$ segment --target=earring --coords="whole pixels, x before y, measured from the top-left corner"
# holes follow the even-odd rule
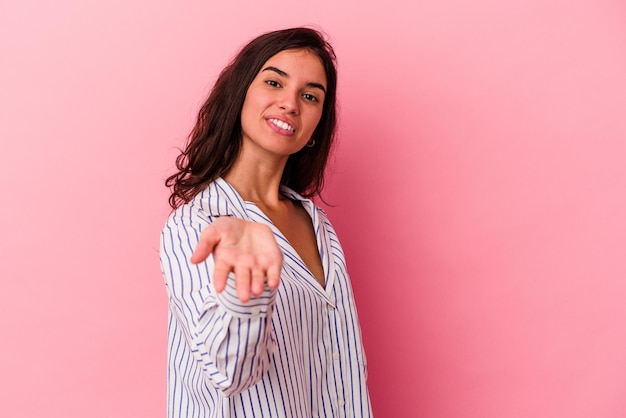
[[[306,144],[306,146],[310,148],[314,146],[316,141],[314,140],[316,139],[311,138]]]

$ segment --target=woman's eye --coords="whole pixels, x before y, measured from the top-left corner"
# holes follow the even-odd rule
[[[317,97],[312,94],[308,93],[304,93],[303,96],[305,100],[313,102],[317,102],[318,101]]]
[[[280,87],[280,85],[277,81],[273,80],[266,80],[265,83],[273,87]]]

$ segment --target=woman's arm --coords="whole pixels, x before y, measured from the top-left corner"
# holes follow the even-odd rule
[[[281,267],[282,257],[272,233],[261,225],[233,218],[215,218],[209,223],[190,212],[179,211],[169,218],[163,230],[161,242],[161,262],[169,297],[170,309],[178,326],[182,329],[187,344],[210,382],[228,396],[247,389],[258,381],[269,365],[269,360],[275,343],[271,323],[271,319]],[[270,277],[272,286],[264,284],[263,275]],[[236,279],[232,276],[231,271],[237,275]]]

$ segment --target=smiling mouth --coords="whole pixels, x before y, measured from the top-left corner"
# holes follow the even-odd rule
[[[295,128],[287,123],[277,119],[269,119],[269,121],[279,128],[293,132],[295,132]]]

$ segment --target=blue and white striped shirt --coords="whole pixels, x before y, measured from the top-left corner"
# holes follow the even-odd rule
[[[215,417],[281,417],[298,418],[321,417],[372,417],[366,381],[366,363],[354,299],[342,250],[334,230],[323,211],[290,189],[282,187],[281,194],[301,203],[311,217],[325,274],[326,288],[321,287],[291,245],[271,222],[253,203],[244,201],[224,179],[217,179],[190,202],[180,207],[170,215],[163,230],[161,240],[161,263],[169,299],[168,360],[168,418]],[[211,284],[212,256],[199,265],[192,265],[189,260],[203,229],[217,216],[230,216],[270,225],[284,255],[279,289],[271,290],[266,286],[264,293],[243,304],[237,297],[232,274],[223,293],[216,293]]]

